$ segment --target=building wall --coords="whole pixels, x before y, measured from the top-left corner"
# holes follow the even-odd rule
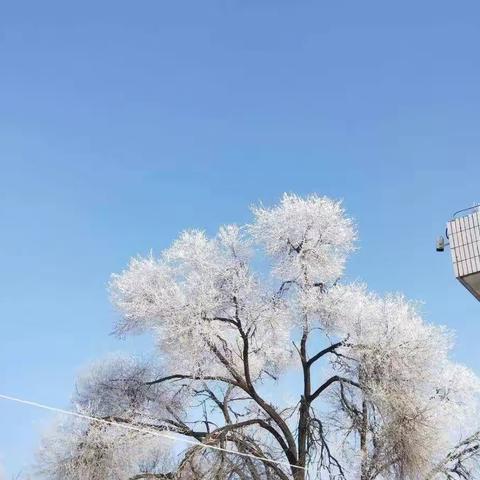
[[[480,211],[454,219],[448,223],[448,233],[455,276],[458,278],[475,273],[480,272]]]

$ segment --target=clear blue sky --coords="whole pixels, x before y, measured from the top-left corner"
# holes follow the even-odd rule
[[[435,254],[434,241],[452,212],[480,200],[480,7],[478,2],[417,1],[389,2],[382,1],[342,2],[265,0],[101,2],[18,1],[1,4],[0,8],[0,392],[66,407],[77,368],[109,351],[136,347],[143,343],[121,342],[109,336],[115,315],[108,302],[106,286],[110,273],[122,269],[131,255],[164,249],[184,227],[204,227],[212,233],[223,222],[248,222],[250,203],[277,201],[283,191],[325,194],[342,199],[360,227],[360,249],[349,264],[349,277],[364,279],[375,291],[403,291],[410,297],[423,300],[426,319],[457,329],[456,357],[479,372],[480,305],[453,279],[449,254]],[[11,474],[30,462],[45,413],[0,401],[0,453]]]

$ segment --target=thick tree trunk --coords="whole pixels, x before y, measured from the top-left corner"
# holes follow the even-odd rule
[[[304,468],[306,463],[307,451],[308,420],[308,413],[309,405],[307,400],[302,396],[300,407],[299,417],[298,432],[298,466],[303,468],[296,468],[294,471],[294,480],[304,480],[305,476],[305,472]]]
[[[304,468],[296,468],[294,472],[294,480],[305,480],[305,470],[307,455],[307,448],[309,421],[309,417],[311,389],[310,366],[307,357],[307,343],[308,333],[307,329],[304,329],[300,346],[300,354],[302,365],[304,381],[304,391],[300,402],[298,431],[298,466]]]
[[[368,421],[368,413],[367,402],[363,399],[362,406],[362,417],[360,431],[360,438],[361,460],[361,480],[368,480],[368,473],[367,469],[368,465],[368,447],[367,443]]]
[[[302,468],[297,468],[294,473],[293,476],[294,480],[305,480],[306,476],[306,473],[304,469]]]

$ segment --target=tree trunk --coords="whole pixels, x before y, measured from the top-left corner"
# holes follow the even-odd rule
[[[306,472],[304,468],[295,468],[293,472],[293,476],[294,480],[305,480],[306,476]]]
[[[366,399],[362,401],[362,415],[360,431],[360,438],[361,460],[361,473],[360,480],[368,480],[367,471],[368,463],[368,447],[367,443],[368,421],[368,412]]]
[[[306,463],[307,451],[308,420],[308,415],[309,405],[307,400],[302,395],[300,406],[299,416],[298,433],[298,449],[299,453],[298,460],[298,466],[305,467]],[[304,468],[295,468],[294,471],[294,480],[305,480],[305,472]]]
[[[307,446],[309,422],[309,416],[311,389],[310,367],[308,363],[307,354],[307,344],[308,332],[307,328],[304,328],[300,346],[300,355],[302,366],[304,381],[304,391],[300,401],[298,432],[298,466],[305,467],[307,456]],[[303,468],[296,468],[294,472],[294,480],[305,480],[305,469]]]

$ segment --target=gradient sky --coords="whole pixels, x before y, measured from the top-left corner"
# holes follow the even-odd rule
[[[480,305],[453,277],[449,254],[435,254],[434,243],[452,212],[480,201],[480,5],[473,1],[334,2],[273,0],[175,1],[18,1],[0,3],[0,392],[63,407],[67,406],[76,371],[82,366],[112,350],[150,348],[145,340],[119,341],[109,335],[115,318],[106,289],[110,273],[121,270],[133,254],[162,251],[183,228],[198,227],[213,233],[221,223],[250,221],[249,204],[276,202],[284,191],[305,194],[315,192],[343,199],[348,212],[357,220],[360,234],[359,250],[349,263],[348,278],[363,280],[378,292],[399,291],[422,302],[426,320],[447,325],[457,331],[455,357],[480,373]],[[9,473],[17,472],[31,461],[41,428],[51,415],[0,400],[0,454]]]

